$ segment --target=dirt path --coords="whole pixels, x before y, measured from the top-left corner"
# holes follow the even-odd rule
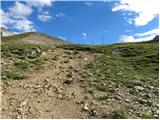
[[[59,118],[87,118],[89,112],[86,106],[94,101],[92,101],[92,96],[88,97],[84,87],[81,82],[82,78],[82,74],[84,69],[84,66],[88,63],[94,60],[97,55],[86,52],[80,52],[58,49],[53,47],[52,49],[48,50],[48,52],[42,54],[41,58],[42,57],[46,58],[47,62],[42,70],[38,71],[33,71],[29,73],[29,78],[25,80],[16,80],[7,82],[2,84],[2,114],[1,118]]]

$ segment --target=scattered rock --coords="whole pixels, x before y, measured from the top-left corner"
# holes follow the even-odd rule
[[[41,55],[41,57],[45,57],[47,55],[46,52],[42,52]]]
[[[69,72],[67,75],[67,77],[73,77],[74,73],[73,72]]]
[[[68,85],[73,83],[73,80],[71,79],[67,79],[69,80],[65,80],[64,83],[65,84],[67,84]]]
[[[119,56],[122,54],[120,50],[121,49],[115,49],[112,51],[112,55]]]
[[[69,55],[73,54],[74,51],[64,51],[65,54]]]
[[[144,88],[140,86],[135,86],[135,88],[134,86],[135,90],[142,91],[144,90]]]
[[[152,116],[154,117],[152,118],[159,119],[159,115],[157,114],[156,114]]]
[[[119,96],[115,96],[114,98],[118,100],[122,100],[123,99]]]
[[[7,85],[8,86],[12,85],[10,84],[12,83],[8,81],[3,83],[3,84]]]
[[[55,68],[58,69],[60,67],[57,65],[55,65]]]
[[[97,114],[97,111],[93,109],[91,111],[90,109],[90,114],[94,116],[98,115]]]
[[[159,108],[159,104],[156,104],[156,107]]]
[[[88,111],[90,111],[88,107],[88,103],[85,103],[83,109],[83,110]]]
[[[142,98],[138,98],[138,102],[142,104],[146,104],[147,102],[147,100]]]
[[[150,106],[152,106],[152,104],[153,104],[151,100],[147,100],[147,104]]]
[[[130,103],[132,102],[128,99],[125,99],[125,102]]]
[[[23,100],[25,101],[21,102],[19,106],[21,107],[27,105],[27,101],[29,100]]]
[[[62,86],[61,88],[60,86],[56,89],[57,93],[61,93],[62,91]]]
[[[150,85],[147,85],[147,88],[152,90],[153,88],[154,90],[154,87]]]
[[[63,99],[62,95],[60,94],[56,97],[59,99]]]
[[[84,61],[87,61],[88,59],[89,58],[84,58]]]
[[[42,52],[40,48],[36,47],[35,47],[31,49],[33,50],[31,51],[35,51],[37,53],[41,53]]]
[[[147,93],[146,96],[147,97],[151,98],[153,96],[149,93]]]
[[[143,85],[143,82],[140,80],[133,80],[129,81],[129,83],[135,85],[139,86]]]
[[[50,80],[47,78],[45,79],[44,79],[43,83],[45,84],[49,84],[48,83]]]

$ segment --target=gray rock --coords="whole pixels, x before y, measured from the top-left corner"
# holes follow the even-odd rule
[[[135,85],[139,86],[143,85],[143,82],[140,80],[133,80],[129,81],[129,83]]]
[[[149,93],[147,93],[146,96],[147,97],[151,98],[153,96]]]
[[[154,89],[154,87],[150,85],[148,85],[146,86],[150,89]]]
[[[57,97],[59,99],[63,99],[63,97],[60,93]]]
[[[136,90],[143,91],[144,89],[144,88],[140,86],[136,86],[134,87]]]
[[[118,100],[122,100],[123,99],[119,96],[115,96],[114,98]]]
[[[160,115],[156,114],[152,116],[154,117],[152,118],[158,119],[160,117],[158,116]]]
[[[87,61],[88,59],[89,58],[84,58],[84,61]]]
[[[91,115],[96,116],[97,115],[97,111],[93,109],[90,111],[90,113]]]
[[[142,104],[146,104],[147,102],[147,100],[142,98],[138,98],[138,102]]]
[[[42,52],[40,48],[36,47],[35,47],[31,50],[33,50],[37,53],[41,53]]]
[[[73,83],[73,80],[69,79],[67,80],[66,81],[65,79],[64,84],[67,84],[68,85]]]
[[[88,103],[85,103],[83,109],[83,110],[88,111],[90,111],[88,107]]]
[[[74,73],[73,72],[69,72],[67,75],[67,77],[73,77]]]
[[[44,78],[43,84],[48,84],[49,80],[50,81],[47,77],[45,80]]]
[[[125,99],[125,102],[130,103],[131,101],[129,99]]]
[[[115,49],[112,51],[112,55],[120,56],[122,54],[120,50],[119,49]]]

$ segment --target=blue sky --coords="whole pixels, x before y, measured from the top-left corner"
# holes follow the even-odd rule
[[[159,20],[158,16],[159,10],[159,4],[158,0],[155,0],[146,2],[146,0],[118,0],[110,2],[111,1],[100,1],[96,2],[92,1],[78,1],[80,2],[72,1],[54,1],[48,0],[44,1],[40,0],[34,1],[33,0],[28,2],[24,1],[2,1],[1,6],[0,17],[3,19],[0,21],[0,25],[9,29],[17,33],[22,32],[35,31],[45,33],[49,35],[61,38],[66,40],[72,43],[81,44],[107,44],[119,42],[132,42],[149,40],[153,38],[158,32],[158,24]]]

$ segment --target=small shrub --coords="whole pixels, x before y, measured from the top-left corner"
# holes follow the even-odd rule
[[[113,119],[126,119],[126,114],[124,110],[123,109],[119,109],[119,110],[114,111],[112,114]]]

